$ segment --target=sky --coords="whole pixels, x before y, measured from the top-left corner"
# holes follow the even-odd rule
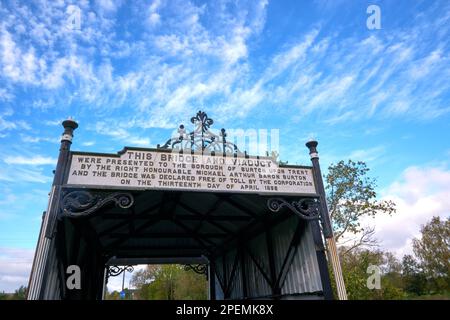
[[[411,252],[411,238],[420,236],[420,226],[435,216],[448,217],[450,213],[450,1],[391,0],[213,1],[118,0],[50,1],[41,0],[19,1],[0,0],[0,291],[10,292],[27,283],[42,216],[46,206],[59,148],[62,120],[71,117],[79,123],[71,150],[115,153],[125,146],[152,147],[165,142],[182,122],[187,125],[199,109],[205,111],[215,122],[212,128],[265,130],[279,133],[279,158],[292,164],[310,164],[305,142],[312,138],[319,140],[320,161],[325,174],[329,164],[348,159],[365,161],[378,182],[377,192],[380,199],[393,199],[397,204],[397,213],[391,217],[380,216],[367,222],[374,226],[382,248],[394,252],[398,257]],[[367,8],[376,4],[380,11],[380,28],[367,27],[373,13]]]

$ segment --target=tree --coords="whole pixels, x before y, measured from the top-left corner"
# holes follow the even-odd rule
[[[207,295],[207,284],[205,276],[197,274],[192,271],[185,271],[181,265],[149,265],[146,269],[136,272],[132,279],[132,283],[137,289],[137,295],[139,299],[160,300],[180,300],[178,299],[195,300],[206,299]]]
[[[404,292],[397,284],[401,276],[399,269],[400,264],[391,253],[378,250],[373,251],[368,249],[356,248],[348,252],[345,247],[340,247],[340,259],[349,300],[398,299],[404,298]],[[367,285],[368,277],[372,274],[368,273],[368,267],[372,265],[379,267],[381,272],[381,284],[380,289],[369,289]]]
[[[428,279],[433,279],[436,291],[442,291],[449,290],[450,286],[450,217],[443,221],[438,217],[433,217],[431,221],[425,225],[421,227],[421,239],[413,238],[413,247],[414,253],[419,260],[420,265]]]
[[[14,293],[10,293],[0,292],[0,300],[24,300],[26,299],[26,295],[27,289],[25,286],[20,286],[18,290],[17,288]]]
[[[196,273],[191,270],[186,271],[184,270],[180,273],[175,291],[175,299],[180,300],[180,299],[187,300],[207,300],[207,283],[205,275]]]
[[[403,289],[402,263],[397,259],[393,253],[389,252],[384,252],[384,263],[381,267],[381,269],[387,282],[394,287],[397,288]]]
[[[132,282],[138,289],[138,294],[141,299],[162,300],[175,300],[175,284],[178,278],[178,274],[182,270],[176,265],[150,265],[144,270],[133,277]]]
[[[336,164],[332,164],[328,169],[328,173],[326,177],[326,182],[327,200],[334,231],[336,241],[345,246],[347,251],[344,254],[362,246],[370,247],[377,245],[377,240],[373,238],[374,232],[374,228],[361,226],[361,219],[364,217],[372,217],[378,214],[384,213],[391,214],[396,211],[395,204],[391,201],[383,201],[377,200],[376,187],[376,179],[368,177],[369,169],[364,162],[355,162],[349,159],[347,163],[341,160]],[[351,238],[344,240],[344,236],[349,236],[350,234]]]
[[[411,255],[404,255],[402,261],[402,277],[403,287],[405,291],[411,294],[418,296],[425,294],[427,291],[427,283],[425,275],[422,271],[419,264],[415,258]]]
[[[26,298],[26,294],[27,288],[24,286],[20,286],[20,288],[14,291],[16,292],[13,295],[13,300],[25,300]]]
[[[114,291],[110,293],[108,291],[106,294],[105,300],[120,300],[120,293],[118,291],[114,290]]]

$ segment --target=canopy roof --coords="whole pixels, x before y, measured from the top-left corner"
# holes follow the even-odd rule
[[[274,214],[267,206],[268,197],[255,194],[242,194],[151,190],[153,191],[132,191],[135,203],[128,209],[119,208],[111,204],[106,205],[89,216],[77,219],[81,223],[87,223],[92,231],[92,241],[97,241],[98,248],[113,259],[109,264],[162,263],[166,262],[193,263],[203,261],[205,256],[222,252],[236,247],[237,242],[245,242],[264,230],[266,226],[274,226],[293,215],[292,211],[282,209]],[[89,190],[93,194],[103,191]]]

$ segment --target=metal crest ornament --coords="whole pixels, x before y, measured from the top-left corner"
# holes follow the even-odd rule
[[[180,125],[178,131],[178,137],[170,138],[163,146],[157,145],[157,149],[167,149],[178,150],[182,152],[198,153],[215,155],[221,153],[224,157],[228,154],[232,154],[235,156],[240,156],[244,155],[234,143],[227,141],[227,133],[223,127],[218,135],[210,131],[210,127],[214,122],[204,111],[198,111],[196,115],[191,118],[191,123],[195,126],[193,131],[188,134],[183,124]]]
[[[267,202],[267,207],[273,212],[277,212],[284,207],[288,208],[290,210],[296,214],[301,218],[305,220],[312,220],[319,219],[319,200],[315,198],[307,198],[301,199],[297,201],[293,200],[289,202],[281,198],[270,198]]]
[[[106,192],[102,192],[94,193],[86,191],[72,191],[65,195],[62,200],[62,210],[64,215],[72,217],[80,217],[87,216],[91,214],[108,203],[114,202],[117,207],[124,209],[130,208],[134,202],[134,198],[131,193],[123,192],[116,192],[112,193]]]

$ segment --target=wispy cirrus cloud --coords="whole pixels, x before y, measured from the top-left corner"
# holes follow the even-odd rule
[[[95,141],[86,141],[81,144],[84,146],[85,146],[89,147],[95,145]]]
[[[449,93],[447,78],[450,73],[446,39],[448,35],[448,6],[437,8],[432,6],[423,15],[434,14],[440,9],[440,18],[431,23],[416,16],[407,29],[393,28],[383,33],[369,33],[360,37],[345,37],[338,32],[328,33],[320,24],[308,30],[291,43],[275,50],[266,67],[256,69],[252,67],[253,41],[265,27],[268,1],[259,1],[230,5],[225,2],[197,5],[188,1],[137,3],[128,8],[138,14],[129,19],[126,30],[132,26],[142,31],[137,39],[121,37],[114,31],[117,21],[116,11],[124,2],[100,1],[92,8],[87,3],[79,4],[83,15],[81,31],[67,30],[64,4],[52,5],[35,13],[25,6],[20,8],[12,4],[5,7],[4,12],[23,11],[23,16],[18,23],[24,31],[40,25],[40,32],[31,33],[29,45],[21,43],[12,21],[7,19],[2,29],[4,77],[14,84],[34,86],[55,90],[63,86],[71,88],[50,103],[55,106],[63,99],[70,104],[85,104],[91,108],[96,108],[100,115],[112,109],[133,108],[135,116],[126,115],[128,121],[140,118],[134,124],[143,128],[162,126],[194,111],[197,105],[207,104],[218,110],[221,117],[232,115],[242,118],[258,107],[289,105],[303,114],[317,113],[324,122],[331,124],[374,117],[397,117],[404,116],[416,119],[431,119],[449,112],[449,106],[442,103],[442,96]],[[120,51],[122,57],[133,58],[134,66],[125,70],[116,61]],[[433,42],[418,41],[418,35],[440,29]],[[56,49],[63,45],[69,49],[61,52]],[[426,81],[431,76],[435,81]]]
[[[23,120],[18,120],[16,119],[12,120],[7,118],[11,117],[14,113],[14,111],[10,108],[8,108],[0,112],[0,134],[4,132],[14,131],[15,130],[23,130],[27,131],[31,129],[30,125],[25,121]]]
[[[61,98],[67,101],[84,101],[90,105],[102,108],[121,107],[125,104],[137,107],[144,116],[159,115],[158,110],[164,110],[169,114],[178,112],[196,101],[222,95],[228,95],[243,69],[237,63],[248,57],[248,40],[264,27],[265,11],[268,1],[256,1],[249,4],[240,3],[235,6],[219,4],[207,13],[214,14],[213,20],[206,25],[201,19],[206,15],[206,5],[197,6],[190,2],[179,1],[168,4],[157,1],[147,6],[140,2],[136,4],[136,8],[148,8],[142,11],[155,19],[157,10],[166,28],[148,30],[142,25],[142,41],[135,39],[131,42],[114,39],[115,33],[108,32],[114,25],[112,18],[95,14],[94,8],[79,5],[83,14],[82,32],[70,32],[65,26],[67,18],[63,5],[52,5],[46,10],[32,13],[29,7],[18,7],[11,3],[5,7],[6,12],[23,11],[24,18],[17,22],[26,31],[34,25],[40,25],[42,30],[39,34],[31,34],[29,44],[25,46],[13,31],[13,21],[6,20],[3,30],[4,47],[3,52],[3,67],[8,71],[3,76],[12,83],[54,90],[67,86],[74,88],[69,98],[62,96],[50,101],[56,106]],[[137,66],[126,73],[116,72],[111,60],[117,55],[118,47],[125,48],[128,56],[134,56]],[[105,9],[115,7],[111,1],[97,3],[98,7]],[[28,51],[31,60],[36,69],[27,69],[25,55]],[[99,65],[94,65],[91,60],[99,54],[104,57]],[[64,52],[57,52],[55,48],[63,45],[69,49]],[[110,33],[109,37],[99,39],[100,35]],[[166,63],[167,57],[173,57],[172,63]],[[137,50],[129,49],[136,45],[141,47]],[[144,42],[149,42],[153,47],[146,46]],[[135,19],[129,23],[140,24]]]
[[[52,181],[52,177],[43,172],[43,170],[39,168],[29,168],[17,167],[13,170],[7,167],[0,167],[0,181],[3,181],[3,183],[12,183],[18,185],[22,185],[28,183],[35,183],[44,184],[48,183]],[[50,172],[46,173],[50,175]]]
[[[355,161],[366,161],[371,162],[381,157],[385,152],[385,147],[383,146],[375,146],[375,147],[364,149],[360,149],[352,151],[348,156],[344,157],[345,158],[351,159]]]
[[[97,122],[95,130],[98,134],[103,135],[109,136],[115,139],[129,143],[132,145],[143,146],[150,146],[150,139],[147,137],[142,137],[135,135],[131,133],[125,128],[114,126],[115,125],[110,126],[103,122]]]
[[[34,166],[39,165],[56,165],[57,159],[51,158],[52,157],[40,156],[34,156],[30,157],[20,156],[6,156],[3,160],[4,162],[8,164],[23,165],[30,165]]]

